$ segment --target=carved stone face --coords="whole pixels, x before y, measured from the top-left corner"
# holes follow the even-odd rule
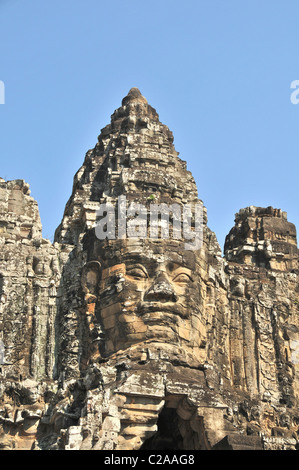
[[[200,287],[195,253],[182,250],[179,244],[175,247],[166,246],[165,241],[145,242],[136,241],[134,245],[127,246],[127,241],[109,241],[105,250],[99,245],[98,259],[101,259],[102,269],[97,292],[96,314],[105,334],[105,355],[110,355],[118,351],[127,349],[133,345],[141,345],[145,347],[155,344],[164,345],[184,350],[186,354],[201,359],[203,355],[205,344],[205,329],[201,319],[199,296]]]
[[[245,281],[242,277],[238,276],[233,276],[230,281],[230,285],[231,291],[232,294],[239,297],[243,297],[245,293]]]

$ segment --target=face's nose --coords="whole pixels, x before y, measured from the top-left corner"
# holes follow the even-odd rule
[[[144,296],[144,301],[149,301],[170,302],[177,302],[177,296],[167,277],[165,273],[161,272],[155,279],[153,283]]]

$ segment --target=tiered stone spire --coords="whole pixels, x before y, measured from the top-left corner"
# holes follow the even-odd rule
[[[197,190],[195,182],[191,174],[186,168],[186,162],[181,160],[173,145],[173,135],[169,128],[160,122],[156,110],[150,106],[137,88],[132,88],[122,102],[122,106],[111,115],[111,123],[104,128],[98,138],[98,142],[93,149],[87,152],[84,163],[75,176],[72,194],[67,204],[62,222],[56,232],[56,241],[69,244],[76,244],[80,235],[93,226],[95,221],[95,213],[100,204],[114,201],[119,195],[125,195],[129,201],[144,203],[150,198],[157,203],[192,203],[197,201]]]
[[[83,165],[75,175],[73,189],[53,244],[42,238],[37,204],[29,195],[29,186],[21,180],[7,182],[0,180],[0,449],[144,450],[279,449],[298,449],[299,344],[298,335],[298,252],[295,226],[286,220],[286,213],[274,208],[247,207],[236,214],[235,225],[227,237],[223,259],[215,234],[209,230],[204,217],[203,242],[200,250],[188,250],[179,238],[147,239],[143,237],[99,239],[96,232],[96,212],[102,203],[115,204],[120,196],[145,206],[151,202],[184,205],[198,202],[196,184],[174,147],[172,134],[137,88],[132,88],[101,133],[94,148],[87,152]]]
[[[287,213],[271,207],[265,208],[251,206],[241,210],[236,214],[235,221],[235,225],[226,238],[224,250],[226,257],[229,261],[281,271],[294,271],[298,270],[298,254],[296,228],[294,224],[287,221]]]

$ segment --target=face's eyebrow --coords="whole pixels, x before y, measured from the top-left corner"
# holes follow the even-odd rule
[[[171,269],[170,267],[171,272],[176,273],[182,272],[186,272],[191,273],[192,271],[193,270],[188,267],[183,265],[173,265]]]
[[[149,277],[150,277],[154,276],[160,264],[156,259],[143,253],[137,253],[135,254],[129,253],[124,257],[123,261],[125,264],[127,268],[139,265],[143,266],[147,272]]]
[[[134,264],[138,263],[140,264],[144,264],[146,265],[150,263],[155,267],[158,263],[156,259],[143,253],[129,253],[124,255],[123,261],[127,264],[131,263]]]

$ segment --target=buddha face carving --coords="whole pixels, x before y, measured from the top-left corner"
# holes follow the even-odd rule
[[[239,297],[243,297],[245,294],[245,280],[240,276],[233,276],[230,281],[230,285],[231,291],[232,294]]]
[[[109,241],[109,248],[99,250],[98,256],[102,264],[101,278],[97,290],[96,314],[105,334],[105,350],[104,354],[108,356],[116,352],[139,344],[146,345],[157,343],[169,345],[183,349],[193,356],[202,355],[205,344],[205,330],[201,320],[199,296],[199,280],[196,271],[196,257],[193,252],[175,249],[175,251],[158,242],[142,242],[128,248],[125,243]]]

